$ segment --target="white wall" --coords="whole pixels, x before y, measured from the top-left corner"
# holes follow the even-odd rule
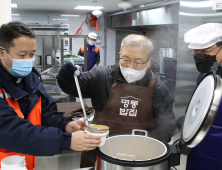
[[[0,26],[3,24],[5,24],[9,22],[10,20],[11,22],[11,0],[1,0],[0,11]]]
[[[12,21],[17,21],[15,20],[28,24],[32,23],[47,24],[69,24],[69,34],[72,35],[76,34],[77,31],[80,27],[83,21],[92,14],[79,14],[78,13],[79,17],[64,17],[60,16],[60,15],[65,13],[62,12],[50,12],[50,15],[48,15],[48,12],[32,11],[21,11],[15,12],[15,11],[12,13],[16,13],[20,16],[15,18],[20,18],[19,20],[17,19],[12,19]],[[100,66],[107,65],[115,64],[115,30],[107,29],[107,38],[106,36],[107,46],[106,50],[107,59],[105,65],[104,62],[104,16],[100,16],[98,19],[97,24],[97,33],[102,36],[102,40],[101,44],[96,44],[100,49]],[[82,38],[75,38],[74,40],[73,38],[72,52],[73,54],[77,54],[79,50],[81,45],[83,45],[83,41],[84,42]],[[96,27],[92,27],[88,24],[84,23],[82,27],[83,31],[81,35],[88,35],[89,32],[96,32]],[[57,20],[59,19],[69,19],[67,20]]]

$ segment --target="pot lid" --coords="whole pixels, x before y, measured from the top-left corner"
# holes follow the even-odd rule
[[[222,91],[222,81],[220,77],[220,76],[213,74],[209,74],[204,77],[200,83],[196,88],[191,98],[186,111],[186,114],[183,126],[182,135],[183,140],[185,141],[188,147],[193,148],[203,140],[210,128],[213,122],[220,104]]]

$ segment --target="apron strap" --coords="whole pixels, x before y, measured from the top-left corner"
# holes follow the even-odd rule
[[[154,82],[154,76],[152,72],[151,70],[151,72],[152,76],[150,81],[148,89],[149,88],[153,88]]]
[[[117,83],[117,80],[113,79],[113,83]]]

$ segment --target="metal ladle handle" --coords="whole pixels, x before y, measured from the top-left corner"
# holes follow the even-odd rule
[[[85,107],[83,101],[81,92],[78,79],[77,75],[74,75],[74,77],[76,84],[77,89],[80,101],[83,111],[85,119],[86,122],[89,127],[89,124],[86,116]]]
[[[84,105],[82,97],[81,90],[79,84],[78,78],[76,74],[75,73],[77,70],[74,72],[74,77],[77,89],[80,101],[83,111],[85,119],[87,125],[90,126],[87,119]],[[71,56],[70,61],[74,66],[74,61],[72,57]]]

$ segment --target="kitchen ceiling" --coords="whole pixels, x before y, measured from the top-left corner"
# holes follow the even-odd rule
[[[92,2],[96,0],[11,0],[11,3],[16,3],[18,7],[16,8],[12,8],[12,14],[13,12],[26,11],[41,11],[54,12],[58,12],[60,11],[72,14],[90,13],[93,10],[78,10],[74,9],[75,7],[80,6],[90,6],[95,4]],[[117,5],[118,3],[122,1],[123,0],[97,0],[97,6],[103,6],[104,8],[100,10],[104,12],[102,13],[110,13],[119,11],[123,11],[123,9],[120,9]],[[151,3],[159,1],[163,1],[161,0],[127,0],[132,4],[133,8],[137,7],[141,5],[145,5]]]

